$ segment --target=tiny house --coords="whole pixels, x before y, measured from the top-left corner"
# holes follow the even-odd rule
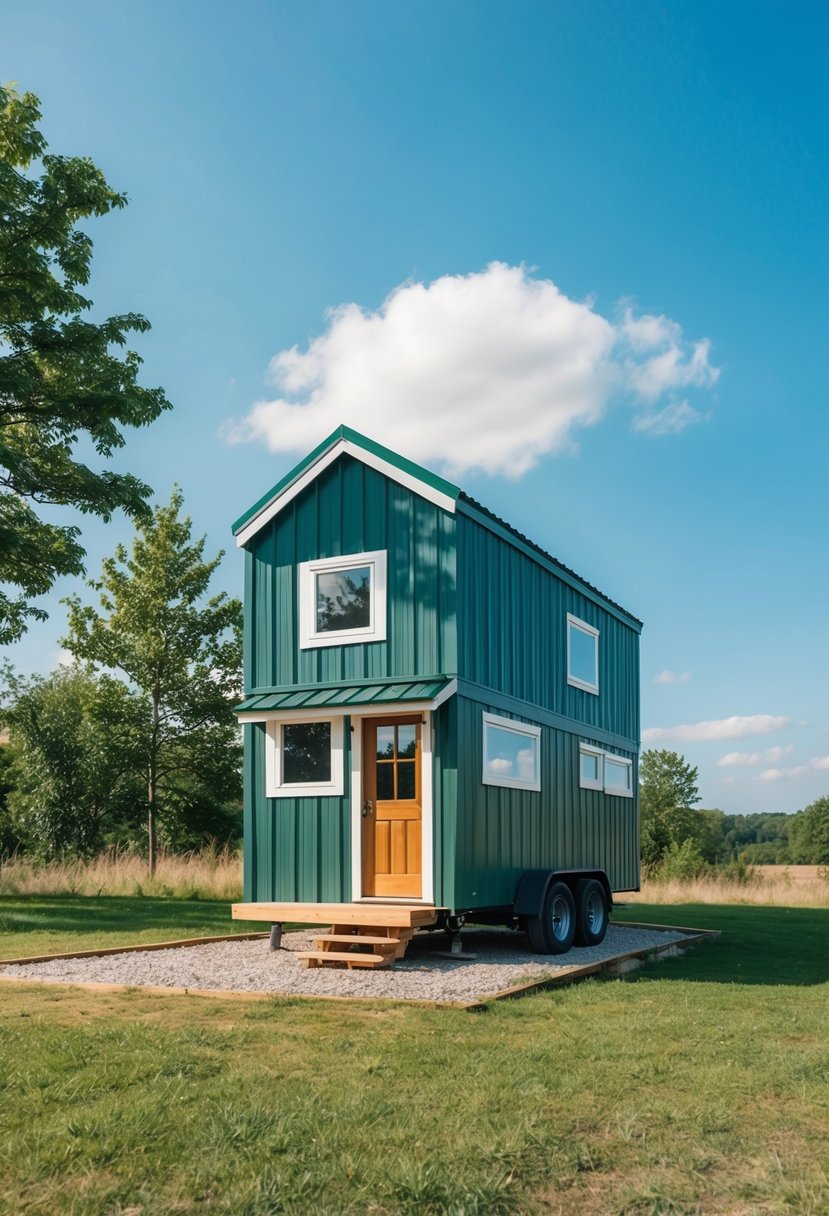
[[[245,552],[245,698],[238,710],[245,734],[244,902],[233,907],[237,919],[330,922],[346,931],[436,924],[457,931],[465,919],[524,928],[536,950],[556,952],[602,940],[613,893],[639,886],[638,745],[640,620],[446,480],[342,425],[234,524],[237,543]]]

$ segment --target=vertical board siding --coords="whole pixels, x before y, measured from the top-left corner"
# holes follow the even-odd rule
[[[265,726],[257,723],[245,725],[244,900],[253,901],[346,902],[351,900],[350,822],[351,817],[350,778],[350,732],[346,718],[344,763],[345,797],[269,798],[265,797]]]
[[[246,562],[246,606],[245,693],[265,688],[353,679],[411,677],[457,672],[455,605],[455,517],[345,454],[324,472],[251,540]],[[298,567],[302,561],[384,549],[388,556],[388,640],[299,650]]]
[[[457,608],[458,630],[458,673],[461,677],[571,718],[576,722],[606,730],[637,742],[639,738],[639,643],[638,632],[479,523],[460,513],[457,518],[458,549]],[[599,629],[599,695],[595,695],[567,684],[567,612]]]
[[[579,787],[579,736],[542,725],[540,792],[483,785],[482,712],[500,712],[481,702],[459,696],[457,703],[457,750],[458,754],[454,882],[452,907],[469,909],[512,905],[519,877],[528,869],[600,868],[606,870],[613,890],[630,890],[639,886],[639,844],[638,799],[613,796]],[[532,722],[532,707],[527,706],[527,715],[517,720]],[[619,753],[635,760],[634,753]]]

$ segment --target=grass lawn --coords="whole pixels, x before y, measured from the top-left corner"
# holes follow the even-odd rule
[[[599,980],[495,1005],[483,1014],[286,1000],[254,1003],[14,986],[0,988],[0,1212],[124,1216],[184,1213],[475,1216],[503,1213],[641,1216],[682,1213],[819,1215],[829,1210],[828,909],[630,905],[618,919],[721,928],[724,937],[619,981]],[[223,931],[219,908],[168,901],[39,899],[29,906],[43,921],[63,915],[77,946],[94,945],[100,932],[137,940],[152,927],[159,937]],[[0,900],[0,919],[19,916],[27,900]],[[88,904],[109,908],[100,924],[81,910]],[[23,943],[32,925],[6,937]]]

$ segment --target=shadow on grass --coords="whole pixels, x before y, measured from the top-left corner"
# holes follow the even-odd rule
[[[742,985],[779,985],[810,986],[829,982],[829,953],[825,945],[829,937],[829,908],[796,908],[741,905],[710,905],[706,904],[662,905],[630,904],[614,911],[613,920],[621,925],[628,921],[719,930],[722,935],[719,939],[701,944],[680,959],[660,964],[659,978]],[[654,978],[650,971],[646,976],[630,976],[632,983],[638,978]]]
[[[61,934],[70,933],[78,934],[123,933],[125,941],[133,934],[167,925],[176,930],[198,929],[232,933],[238,922],[231,921],[230,902],[146,897],[90,896],[14,896],[0,897],[0,932],[12,934],[37,932]]]

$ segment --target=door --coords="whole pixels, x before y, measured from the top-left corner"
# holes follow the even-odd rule
[[[362,881],[364,895],[420,898],[422,893],[422,826],[421,715],[409,715],[383,719],[365,719],[363,725]]]

